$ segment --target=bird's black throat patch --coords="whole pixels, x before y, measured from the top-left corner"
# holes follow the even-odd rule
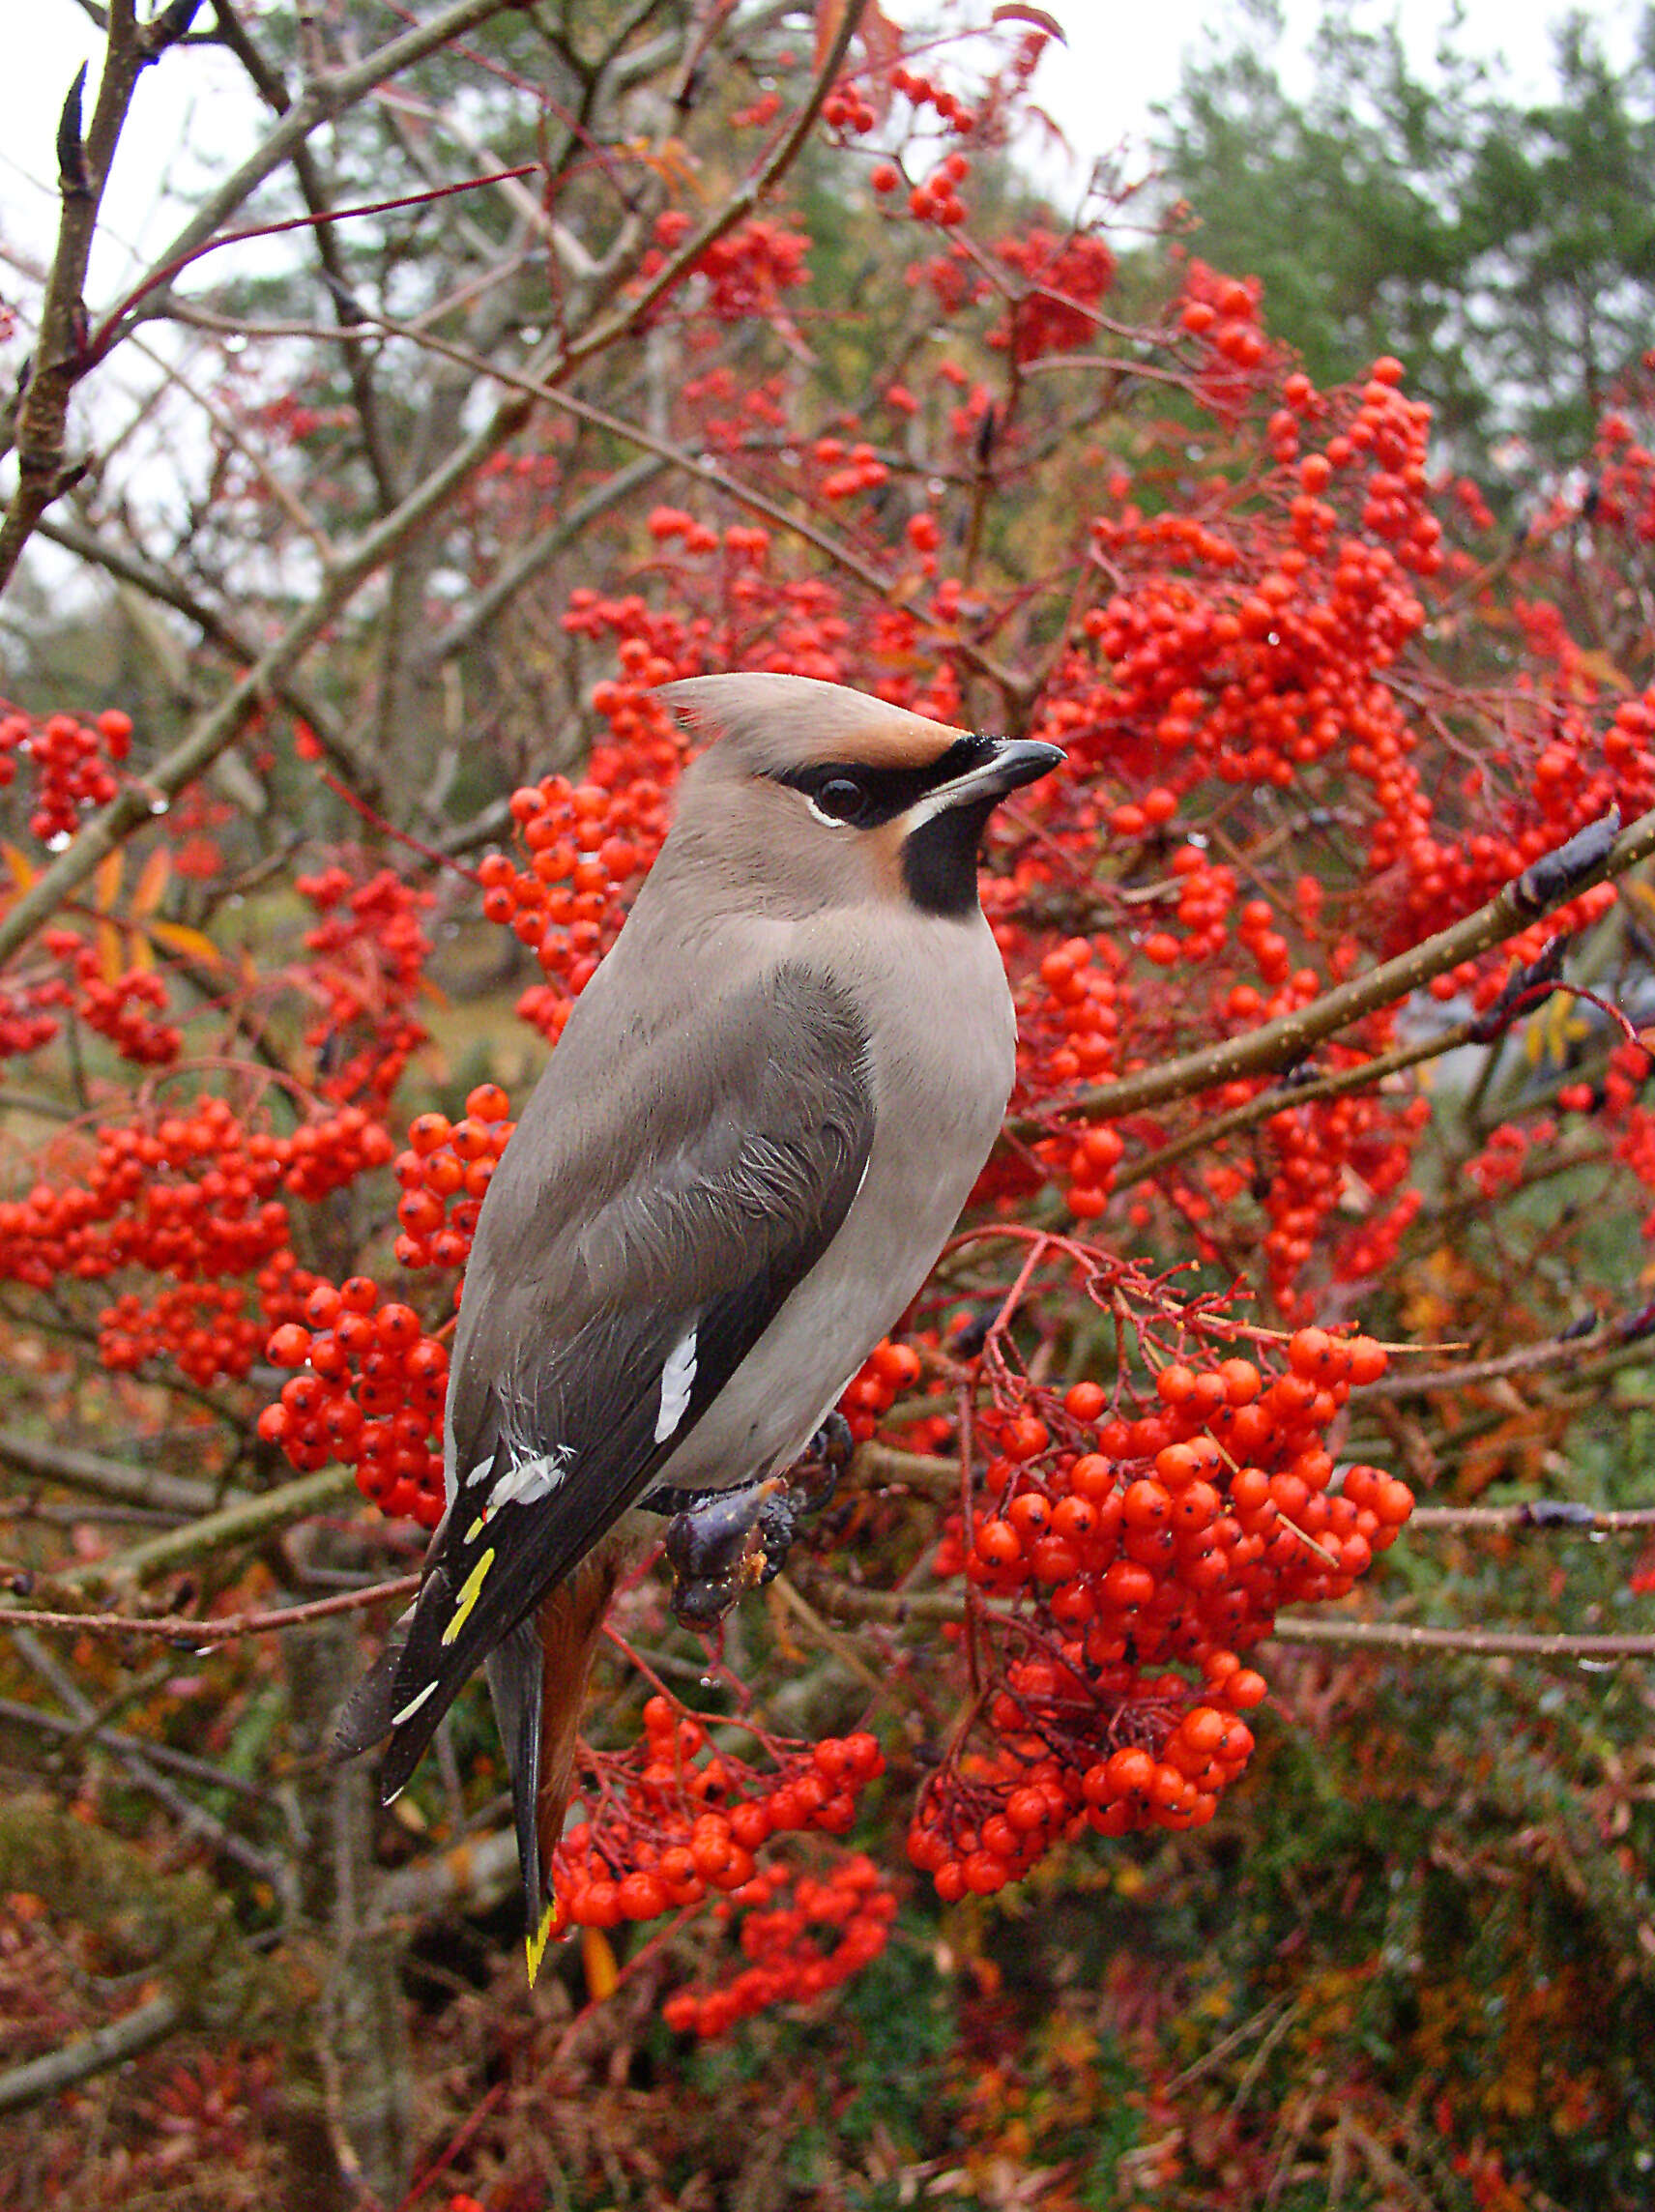
[[[978,906],[977,865],[979,849],[989,818],[999,801],[998,793],[939,812],[912,832],[901,847],[901,863],[905,888],[915,906],[930,915],[967,919]]]

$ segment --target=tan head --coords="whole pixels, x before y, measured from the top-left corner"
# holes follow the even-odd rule
[[[708,676],[664,685],[660,694],[696,733],[715,740],[682,779],[670,849],[682,863],[714,869],[766,907],[798,911],[875,899],[907,903],[923,912],[964,917],[976,911],[976,854],[988,816],[1006,793],[1046,773],[1064,757],[1049,743],[973,735],[840,685],[791,676],[760,673]]]

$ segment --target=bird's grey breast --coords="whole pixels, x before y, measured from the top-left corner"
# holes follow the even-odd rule
[[[828,1251],[792,1294],[705,1418],[664,1469],[660,1480],[671,1487],[715,1487],[747,1479],[795,1458],[875,1343],[893,1325],[920,1288],[956,1221],[999,1131],[1015,1073],[1015,1021],[1002,960],[985,921],[871,915],[864,910],[853,922],[823,921],[811,934],[810,956],[849,993],[864,1019],[877,1123],[867,1169],[849,1214]]]

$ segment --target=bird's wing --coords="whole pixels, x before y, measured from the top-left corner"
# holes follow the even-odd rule
[[[453,1378],[453,1491],[399,1655],[375,1671],[344,1716],[340,1741],[355,1749],[392,1734],[380,1779],[387,1800],[400,1789],[463,1681],[647,1488],[837,1234],[866,1169],[874,1124],[863,1027],[842,992],[799,967],[785,966],[725,1003],[716,1021],[692,1023],[694,1050],[671,1028],[628,1069],[621,1104],[634,1119],[617,1160],[616,1120],[559,1147],[548,1188],[525,1150],[508,1207],[498,1179],[492,1197],[506,1228],[493,1241],[473,1324]]]

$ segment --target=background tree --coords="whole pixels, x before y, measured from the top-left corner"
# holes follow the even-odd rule
[[[12,569],[0,780],[7,1518],[0,1746],[17,1789],[0,1824],[0,2102],[18,2186],[62,2203],[747,2203],[1294,2201],[1641,2205],[1651,2140],[1646,1562],[1650,1297],[1641,1225],[1655,1170],[1643,1044],[1655,775],[1646,561],[1655,527],[1655,408],[1634,363],[1595,430],[1596,508],[1560,498],[1516,546],[1430,450],[1431,417],[1389,349],[1323,377],[1285,349],[1256,274],[1139,241],[1106,200],[1060,218],[1019,185],[1014,160],[1048,27],[1023,7],[960,51],[897,31],[870,7],[510,9],[470,0],[367,34],[219,5],[142,23],[114,9],[103,82],[65,112],[56,259],[20,299],[6,561],[52,540],[102,622],[50,616],[49,568]],[[995,830],[984,893],[1021,1009],[1020,1086],[1008,1130],[931,1286],[846,1395],[861,1446],[842,1498],[714,1653],[675,1626],[654,1575],[623,1593],[558,1886],[570,1933],[533,2000],[523,1989],[499,1749],[470,1696],[393,1811],[324,1757],[333,1712],[436,1518],[448,1333],[476,1210],[521,1097],[656,849],[685,749],[653,686],[710,666],[792,667],[966,723],[1055,738],[1071,764]],[[125,102],[228,54],[271,123],[119,299],[82,303],[88,236]]]
[[[1445,34],[1430,69],[1411,59],[1396,21],[1369,29],[1348,8],[1325,13],[1310,46],[1311,87],[1301,99],[1283,87],[1285,22],[1279,7],[1257,0],[1234,40],[1192,61],[1162,119],[1166,179],[1199,213],[1199,248],[1222,266],[1253,269],[1265,280],[1275,327],[1319,378],[1345,378],[1388,346],[1435,407],[1437,433],[1492,492],[1503,472],[1527,492],[1543,474],[1583,465],[1608,391],[1638,363],[1649,329],[1654,232],[1642,185],[1655,146],[1655,96],[1646,18],[1630,71],[1611,70],[1590,18],[1574,15],[1558,25],[1553,98],[1530,103],[1514,99],[1498,68],[1466,51],[1463,32]],[[1518,433],[1529,449],[1522,467],[1490,467],[1500,434]]]

